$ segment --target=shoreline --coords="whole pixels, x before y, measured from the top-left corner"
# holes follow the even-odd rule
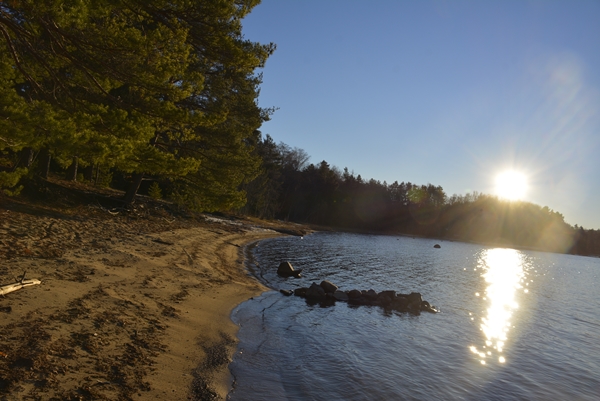
[[[34,214],[0,208],[0,285],[10,284],[17,275],[41,280],[42,284],[21,289],[0,298],[0,396],[9,400],[30,397],[88,400],[166,399],[173,400],[204,399],[212,394],[224,400],[233,385],[228,367],[236,348],[238,327],[231,319],[231,313],[236,306],[269,289],[252,276],[245,265],[247,247],[261,240],[284,235],[266,222],[261,226],[258,222],[209,218],[176,228],[165,219],[157,219],[151,224],[106,215],[77,218],[50,213]],[[14,256],[14,249],[22,249],[21,254]]]

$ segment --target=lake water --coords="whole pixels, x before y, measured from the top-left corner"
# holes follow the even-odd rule
[[[239,306],[232,313],[233,320],[240,325],[238,349],[230,366],[235,386],[227,399],[235,400],[600,400],[600,259],[493,247],[453,242],[406,237],[363,235],[340,233],[316,233],[303,238],[287,237],[262,241],[250,249],[249,270],[273,290],[296,288],[329,279],[343,290],[357,289],[394,290],[403,293],[418,292],[441,312],[437,314],[423,313],[418,316],[396,312],[387,312],[379,307],[356,307],[340,302],[331,307],[310,306],[300,297],[286,297],[276,291],[270,291]],[[303,271],[301,279],[277,277],[276,270],[281,261],[288,261]],[[439,243],[442,249],[433,249],[434,243]]]

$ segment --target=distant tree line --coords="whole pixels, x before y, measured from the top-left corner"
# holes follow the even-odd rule
[[[309,156],[304,150],[277,143],[267,135],[256,143],[255,153],[262,159],[261,172],[257,178],[244,186],[247,196],[247,204],[240,210],[244,213],[268,219],[280,219],[346,229],[385,233],[397,233],[445,239],[486,243],[585,255],[600,255],[600,231],[573,227],[566,223],[563,215],[548,208],[521,201],[506,201],[490,195],[475,193],[448,196],[442,187],[430,184],[424,185],[396,181],[390,184],[372,179],[366,180],[345,168],[341,170],[323,161],[317,164],[308,164]]]

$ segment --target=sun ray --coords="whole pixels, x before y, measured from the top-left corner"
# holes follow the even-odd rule
[[[528,189],[527,178],[523,173],[511,170],[512,171],[507,171],[500,174],[496,177],[496,194],[500,197],[509,200],[522,200]]]

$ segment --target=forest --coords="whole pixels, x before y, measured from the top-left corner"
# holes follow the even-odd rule
[[[138,194],[164,199],[198,212],[228,212],[325,226],[342,230],[413,235],[587,255],[600,255],[600,232],[567,224],[559,212],[527,202],[510,202],[480,193],[448,196],[440,185],[403,182],[383,183],[322,162],[313,165],[307,152],[273,140],[270,135],[262,136],[260,126],[272,117],[275,109],[257,106],[262,76],[257,72],[275,50],[275,43],[261,44],[244,39],[241,20],[260,2],[256,0],[215,0],[196,2],[182,0],[65,2],[16,0],[0,2],[0,196],[16,196],[36,182],[57,174],[64,179],[123,190],[123,205],[133,204]]]
[[[309,155],[301,149],[291,147],[283,143],[276,144],[267,134],[257,145],[255,150],[262,160],[262,172],[257,178],[244,186],[248,200],[240,212],[269,219],[273,218],[308,223],[345,230],[354,230],[365,232],[413,235],[450,240],[465,241],[583,255],[600,255],[600,230],[586,229],[566,223],[562,214],[547,207],[523,201],[509,201],[493,196],[476,192],[463,195],[447,195],[441,186],[396,181],[390,184],[372,179],[366,180],[346,169],[342,171],[324,161],[317,164],[309,164]]]

